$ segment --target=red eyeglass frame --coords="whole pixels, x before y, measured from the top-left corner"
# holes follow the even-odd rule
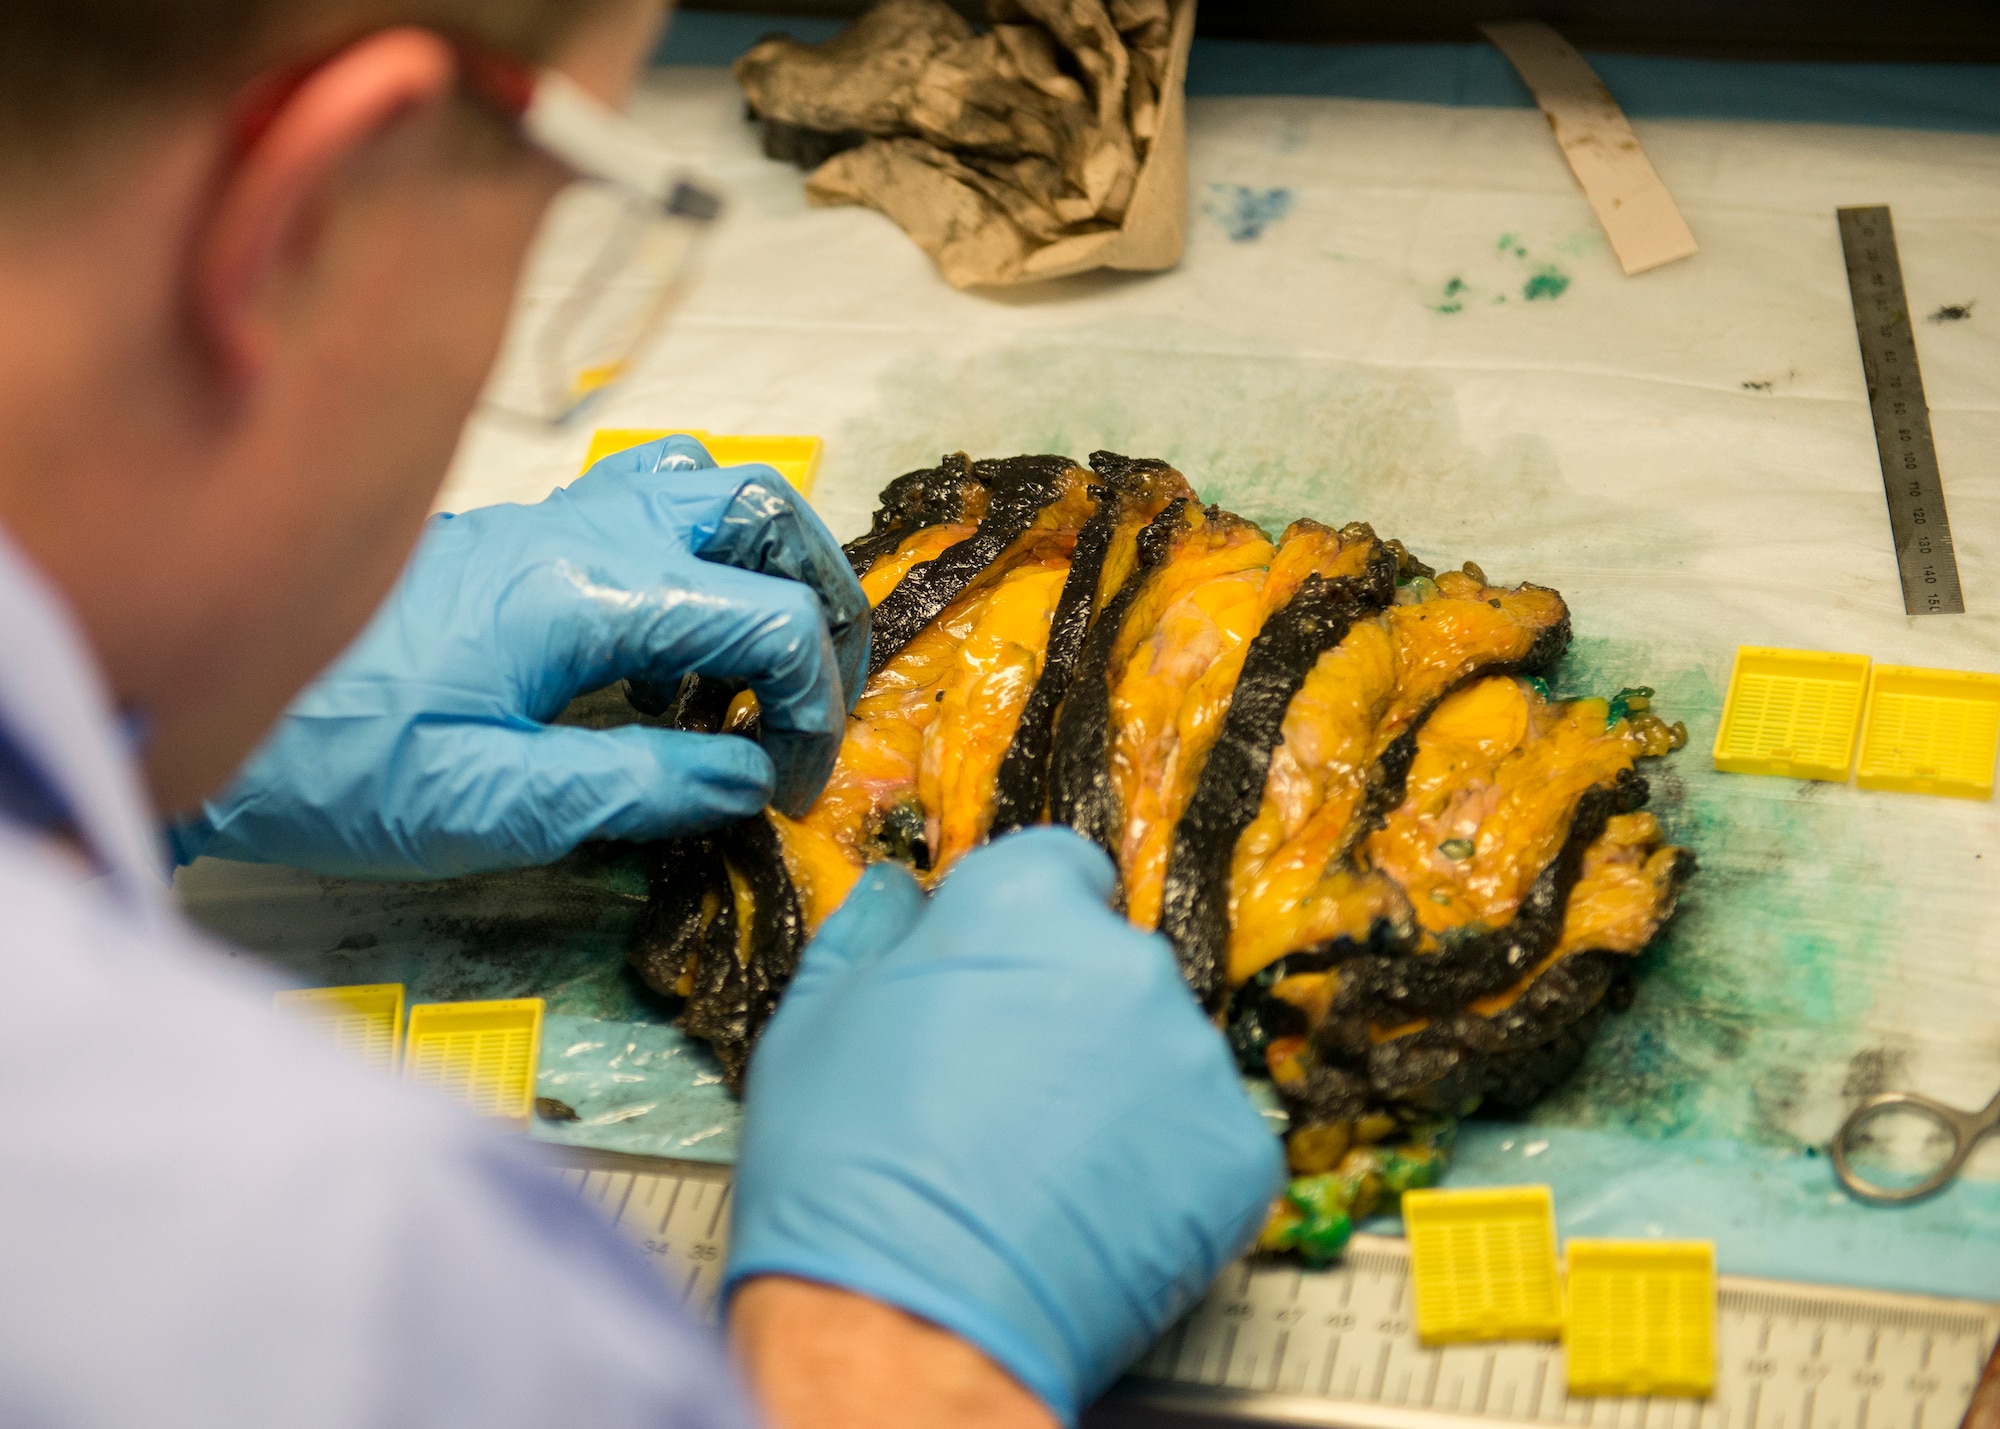
[[[577,177],[609,183],[653,204],[672,217],[705,225],[719,215],[720,198],[680,175],[678,161],[637,125],[558,70],[536,66],[464,36],[441,35],[453,51],[463,89],[518,126],[524,141],[568,167]],[[246,87],[238,99],[232,129],[237,151],[244,154],[260,140],[286,104],[309,78],[355,41],[272,70]]]
[[[468,93],[495,109],[503,117],[519,123],[526,115],[535,97],[538,78],[537,67],[474,40],[441,34],[452,50],[460,82]],[[239,155],[247,152],[262,139],[285,106],[314,74],[357,43],[358,39],[279,66],[253,79],[238,97],[231,125],[232,146]]]

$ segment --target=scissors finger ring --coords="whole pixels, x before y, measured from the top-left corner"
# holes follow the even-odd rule
[[[1958,1175],[1977,1140],[2000,1119],[2000,1096],[1980,1113],[1969,1113],[1914,1093],[1891,1092],[1875,1095],[1861,1102],[1842,1124],[1829,1149],[1837,1177],[1850,1192],[1863,1199],[1886,1204],[1910,1203],[1936,1193]],[[1862,1130],[1877,1117],[1896,1112],[1912,1114],[1942,1130],[1950,1145],[1942,1161],[1921,1179],[1907,1184],[1885,1183],[1871,1178],[1854,1168],[1851,1152],[1868,1144]]]

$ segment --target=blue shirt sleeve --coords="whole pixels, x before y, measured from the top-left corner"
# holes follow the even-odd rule
[[[0,827],[0,1116],[0,1424],[44,1426],[412,1426],[483,1429],[572,1424],[602,1429],[747,1429],[755,1422],[714,1332],[686,1315],[642,1257],[517,1146],[442,1102],[361,1068],[270,1013],[270,987],[180,925],[134,922],[33,842]]]

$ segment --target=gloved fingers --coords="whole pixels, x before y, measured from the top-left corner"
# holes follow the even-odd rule
[[[1065,827],[1041,826],[1012,833],[968,855],[944,880],[933,900],[939,923],[957,930],[952,951],[975,951],[1035,976],[1053,998],[1075,998],[1109,1016],[1122,1009],[1184,1021],[1212,1033],[1191,995],[1172,947],[1162,935],[1135,927],[1108,903],[1116,882],[1115,868],[1100,847]]]
[[[538,743],[555,748],[548,756],[558,771],[568,767],[589,778],[593,761],[613,772],[629,770],[634,794],[625,802],[606,810],[604,820],[582,837],[645,842],[702,832],[758,813],[770,799],[775,777],[767,753],[741,737],[638,727],[595,730],[556,727],[536,733]],[[607,739],[615,750],[593,742]]]
[[[947,875],[936,896],[940,909],[953,910],[958,917],[994,916],[1006,920],[1049,918],[1058,923],[1100,912],[1129,928],[1109,910],[1108,901],[1116,884],[1116,869],[1100,847],[1064,826],[1044,825],[1010,833],[969,855]]]
[[[759,744],[770,761],[774,774],[774,785],[770,802],[774,808],[792,818],[803,818],[827,783],[836,764],[840,745],[838,735],[830,740],[820,734],[786,730],[760,721],[757,734]]]
[[[747,682],[759,701],[759,740],[774,769],[773,806],[795,818],[807,811],[831,774],[845,730],[845,717],[834,653],[815,596],[797,582],[722,566],[705,566],[699,574],[699,588],[690,594],[696,618],[662,621],[655,652],[665,659],[616,672],[625,676],[698,674]]]
[[[591,466],[569,489],[573,495],[585,498],[595,495],[618,483],[657,472],[714,470],[716,463],[705,447],[693,436],[674,434],[607,455]]]
[[[685,434],[675,434],[635,449],[643,454],[638,458],[642,470],[656,472],[672,471],[713,470],[718,465],[704,445],[695,438]]]
[[[692,549],[701,558],[740,569],[802,582],[819,597],[838,662],[845,709],[851,709],[859,694],[866,668],[871,625],[869,603],[842,550],[812,508],[777,472],[765,465],[726,468],[720,473],[739,483],[726,501],[697,523]]]
[[[910,934],[925,910],[926,898],[913,877],[901,865],[878,862],[866,871],[806,949],[782,1007],[809,1006],[815,998],[856,971],[880,959]]]
[[[547,570],[558,591],[546,599],[547,581],[523,598],[541,621],[539,635],[546,648],[539,667],[566,671],[534,714],[548,718],[579,690],[602,687],[623,677],[665,686],[690,672],[748,684],[760,702],[759,737],[774,772],[774,804],[793,817],[807,810],[830,774],[846,727],[836,663],[816,596],[796,582],[704,562],[686,562],[675,573],[675,582],[645,591],[605,587],[563,562]]]
[[[684,533],[688,549],[705,560],[801,582],[818,596],[840,660],[841,686],[848,709],[858,696],[867,663],[871,608],[838,543],[803,497],[773,468],[759,463],[720,468],[693,437],[671,436],[604,458],[562,493],[564,500],[604,521],[607,506],[639,494],[674,533]]]
[[[547,863],[589,839],[657,840],[698,832],[755,814],[766,803],[773,783],[769,761],[755,744],[737,737],[630,726],[603,730],[556,726],[455,723],[416,726],[410,746],[396,756],[405,782],[414,784],[399,815],[410,822],[411,847],[434,851],[423,859],[434,876]]]

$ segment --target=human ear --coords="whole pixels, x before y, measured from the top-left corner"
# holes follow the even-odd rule
[[[253,381],[267,363],[276,339],[289,280],[319,252],[331,192],[345,170],[419,112],[445,104],[454,92],[455,62],[448,42],[430,31],[401,26],[367,36],[312,70],[294,91],[280,99],[265,125],[227,155],[191,241],[191,316],[224,386],[235,389]]]

